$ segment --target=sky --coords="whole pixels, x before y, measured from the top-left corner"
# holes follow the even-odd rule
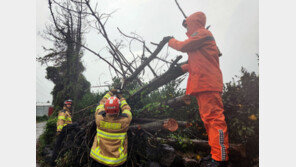
[[[259,5],[257,0],[194,0],[179,1],[179,3],[187,16],[195,12],[200,11],[205,12],[207,19],[206,25],[211,25],[210,30],[213,34],[219,48],[223,55],[220,58],[220,67],[223,74],[223,83],[231,81],[234,76],[240,74],[241,67],[245,68],[249,71],[255,71],[258,75],[258,62],[256,54],[259,53]],[[93,2],[98,2],[98,9],[100,13],[108,13],[117,10],[108,21],[106,27],[109,36],[112,41],[123,39],[123,36],[118,32],[117,27],[127,34],[134,32],[141,36],[148,43],[153,42],[158,43],[164,36],[173,36],[178,40],[184,40],[187,38],[185,34],[186,30],[181,25],[183,17],[173,0],[97,0]],[[91,53],[85,51],[82,61],[86,69],[83,73],[92,86],[110,84],[111,76],[107,64]],[[42,38],[40,34],[44,31],[46,24],[50,24],[50,17],[47,0],[38,0],[36,3],[36,57],[44,56],[45,52],[43,51],[42,46],[51,47],[52,43]],[[45,78],[46,74],[46,66],[36,62],[36,102],[40,103],[53,100],[50,92],[52,91],[54,84]],[[98,34],[95,30],[89,28],[87,34],[85,34],[85,42],[88,47],[98,52],[105,57],[110,57],[105,48],[106,42]],[[184,56],[180,62],[187,60],[187,54],[175,51],[166,45],[159,55],[163,57],[167,56],[167,60],[175,59],[178,54]],[[144,81],[148,81],[154,77],[147,68],[143,77]],[[137,43],[133,43],[132,49],[134,53],[141,53],[141,48]],[[127,59],[133,58],[126,48],[122,51]],[[157,60],[151,63],[152,67],[160,67],[161,63],[157,64]],[[186,87],[187,77],[180,85],[181,89]],[[102,91],[106,88],[92,88],[92,92]],[[167,67],[166,65],[157,72],[162,73]],[[147,45],[152,51],[156,48],[152,45]]]

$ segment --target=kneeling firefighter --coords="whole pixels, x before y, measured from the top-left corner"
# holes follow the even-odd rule
[[[121,166],[126,162],[127,158],[127,150],[128,146],[127,131],[129,127],[132,117],[131,109],[122,95],[118,89],[112,89],[100,100],[99,104],[96,109],[95,115],[95,119],[97,128],[97,133],[92,146],[90,154],[90,157],[97,161],[93,163],[92,166]],[[117,97],[113,95],[117,94]]]

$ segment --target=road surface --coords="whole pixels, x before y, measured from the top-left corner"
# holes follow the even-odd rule
[[[36,123],[36,142],[40,136],[44,131],[45,129],[46,121],[38,123]],[[40,167],[41,166],[37,163],[36,162],[36,167]]]
[[[38,140],[39,136],[43,133],[45,129],[46,121],[38,123],[36,125],[36,140]]]

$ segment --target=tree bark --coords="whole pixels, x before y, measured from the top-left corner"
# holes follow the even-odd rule
[[[170,120],[168,119],[161,120],[155,119],[150,119],[140,118],[136,118],[132,121],[137,122],[147,122],[145,123],[138,123],[130,126],[129,129],[134,130],[138,129],[142,129],[150,131],[155,131],[159,130],[163,129],[161,130],[167,129],[163,126]],[[178,125],[178,127],[182,127],[182,128],[187,126],[188,124],[188,122],[184,121],[176,121]]]
[[[195,145],[194,146],[210,148],[208,141],[204,140],[196,139],[190,139],[186,140],[186,139],[181,142],[191,145]],[[241,157],[246,157],[246,150],[245,145],[241,144],[234,144],[230,143],[229,150],[231,152],[233,152],[234,151],[239,153]],[[157,138],[153,138],[153,140],[156,140],[158,142],[163,142],[167,143],[171,145],[178,144],[178,140],[170,138],[166,139],[158,137]]]
[[[125,84],[134,80],[143,69],[155,58],[156,58],[156,57],[161,50],[168,41],[169,40],[163,39],[158,45],[154,52],[136,69],[132,75],[125,80]]]
[[[186,63],[187,62],[184,62],[178,65],[176,65],[176,62],[172,64],[168,71],[165,72],[165,73],[158,77],[153,79],[150,83],[144,86],[129,97],[126,99],[130,102],[132,102],[135,100],[133,99],[140,98],[148,94],[154,90],[158,88],[183,75],[186,72],[181,71],[179,66]],[[175,60],[176,61],[177,61],[181,58],[180,57]]]

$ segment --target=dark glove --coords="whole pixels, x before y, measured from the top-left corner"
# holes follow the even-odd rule
[[[113,95],[117,95],[118,94],[122,92],[118,89],[111,89],[110,91]]]
[[[162,42],[168,43],[167,42],[171,39],[175,37],[172,36],[167,36],[163,38]]]
[[[121,93],[117,93],[119,94],[116,94],[119,99],[123,98],[123,95]]]
[[[181,67],[181,66],[176,64],[176,66],[175,64],[173,68],[175,68],[171,71],[177,74],[181,74],[185,73]]]
[[[182,25],[184,28],[188,28],[187,27],[186,19],[184,19],[182,23]]]

